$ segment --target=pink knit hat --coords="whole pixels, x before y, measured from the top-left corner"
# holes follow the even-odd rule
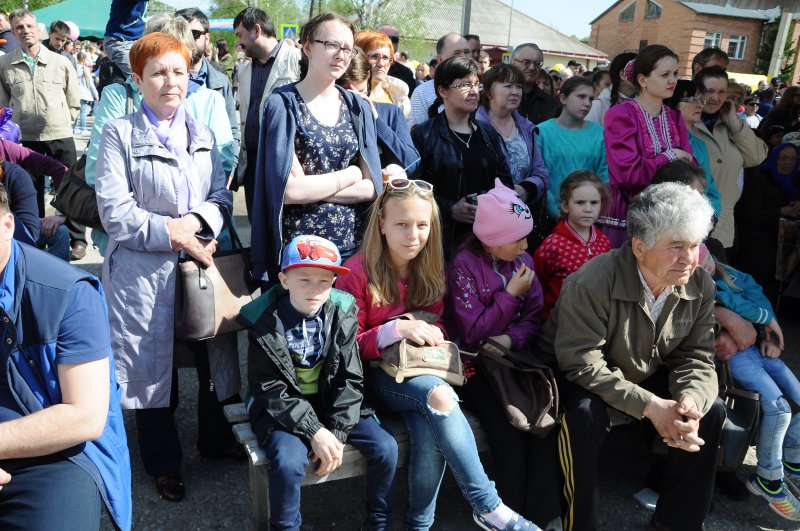
[[[534,224],[530,210],[514,191],[503,185],[500,180],[496,179],[494,189],[477,197],[477,209],[473,226],[474,235],[485,245],[492,247],[498,247],[515,242],[527,236],[533,229]]]

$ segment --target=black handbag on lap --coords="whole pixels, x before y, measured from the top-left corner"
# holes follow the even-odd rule
[[[760,398],[757,392],[749,391],[736,386],[731,375],[729,363],[724,361],[720,370],[719,395],[725,404],[727,417],[724,423],[721,441],[721,447],[718,453],[718,464],[717,469],[721,471],[734,471],[742,464],[749,448],[757,435],[760,416]]]

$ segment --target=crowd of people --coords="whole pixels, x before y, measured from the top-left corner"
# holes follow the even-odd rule
[[[130,463],[120,409],[133,409],[141,461],[163,500],[179,503],[185,496],[177,422],[179,362],[196,368],[198,377],[197,448],[202,457],[244,459],[221,408],[243,400],[236,332],[192,342],[176,335],[176,285],[179,262],[190,259],[212,268],[217,252],[232,248],[234,192],[242,188],[251,231],[251,275],[262,287],[260,296],[242,308],[239,319],[249,332],[246,404],[254,434],[267,456],[271,529],[300,529],[300,484],[312,460],[320,477],[342,466],[344,445],[353,444],[368,460],[365,529],[391,528],[399,447],[380,416],[398,413],[409,436],[407,529],[431,529],[442,479],[449,468],[479,527],[489,530],[596,529],[599,509],[598,466],[612,408],[629,415],[669,448],[646,477],[659,496],[648,530],[702,530],[717,481],[734,498],[750,491],[788,520],[800,521],[800,436],[791,405],[800,406],[800,382],[779,358],[786,346],[774,308],[781,292],[776,276],[779,219],[797,223],[800,206],[800,89],[766,81],[754,91],[728,78],[728,55],[714,47],[692,57],[692,79],[683,79],[679,65],[686,60],[658,43],[612,58],[609,67],[587,72],[577,60],[547,71],[541,47],[529,41],[513,48],[510,64],[492,64],[477,35],[444,34],[436,43],[434,59],[416,67],[398,47],[401,35],[390,25],[358,30],[342,15],[324,12],[305,22],[296,42],[279,39],[269,14],[253,6],[239,12],[233,22],[238,48],[211,39],[209,18],[197,7],[146,18],[147,1],[112,1],[102,55],[69,41],[69,25],[54,21],[44,42],[34,14],[24,9],[0,16],[0,101],[19,125],[21,143],[0,139],[0,338],[0,528],[98,528],[103,504],[121,530],[132,526]],[[483,356],[506,351],[535,359],[553,369],[562,405],[555,428],[540,437],[512,426]],[[726,363],[738,385],[761,394],[756,471],[745,480],[715,472],[726,407],[719,397],[717,371]],[[101,225],[92,229],[92,240],[104,256],[102,282],[67,263],[86,254],[86,228],[62,215],[44,216],[47,176],[55,189],[77,162],[74,136],[86,133],[88,112],[95,114],[85,158],[85,181],[94,188]],[[387,370],[384,356],[407,345],[445,351],[452,341],[464,354],[462,386],[434,371],[404,379]],[[493,466],[486,472],[462,406],[472,412],[486,430]]]

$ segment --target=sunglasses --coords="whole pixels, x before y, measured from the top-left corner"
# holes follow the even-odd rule
[[[432,185],[426,181],[417,179],[411,180],[404,178],[393,178],[386,182],[389,188],[396,190],[400,190],[407,189],[413,185],[419,189],[424,191],[431,192],[433,191],[433,185]]]
[[[754,102],[750,102],[745,105],[753,107],[758,107],[759,105],[759,103]]]
[[[208,32],[203,30],[199,30],[193,29],[191,32],[193,36],[194,39],[197,40]]]

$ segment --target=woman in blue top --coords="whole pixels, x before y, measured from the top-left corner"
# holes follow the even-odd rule
[[[607,185],[608,181],[608,171],[602,126],[584,119],[590,110],[594,94],[594,89],[591,80],[582,76],[574,76],[563,83],[560,93],[561,112],[558,117],[548,120],[539,125],[539,140],[544,161],[550,172],[550,187],[548,193],[548,213],[553,220],[558,219],[560,214],[560,201],[558,194],[561,184],[568,174],[578,170],[587,170],[597,174]]]
[[[297,235],[314,234],[332,241],[339,249],[343,258],[353,254],[360,244],[359,231],[364,204],[374,199],[382,186],[382,177],[376,142],[375,123],[370,107],[362,98],[336,85],[335,81],[346,72],[354,52],[353,25],[337,13],[323,13],[309,20],[302,29],[300,38],[308,65],[307,73],[300,82],[286,86],[270,95],[265,104],[257,162],[253,214],[252,252],[255,277],[270,281],[276,278],[282,247]]]

